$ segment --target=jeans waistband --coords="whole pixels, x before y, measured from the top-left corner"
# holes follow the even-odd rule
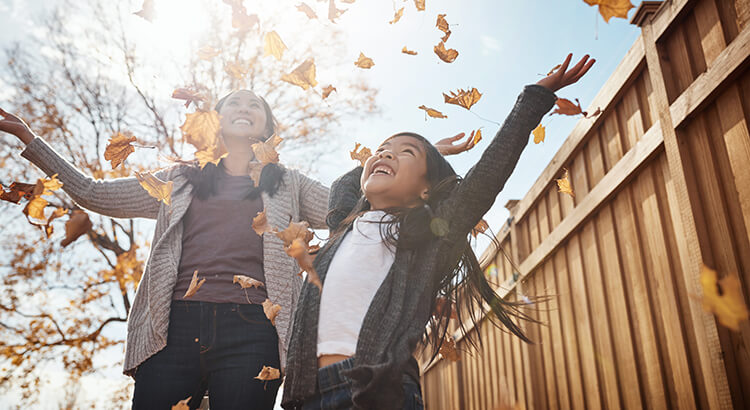
[[[353,368],[354,360],[351,356],[350,358],[346,359],[318,369],[318,389],[321,394],[352,382],[349,378],[341,374],[341,371]]]

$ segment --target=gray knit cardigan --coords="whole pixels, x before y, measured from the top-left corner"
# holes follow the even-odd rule
[[[345,374],[352,379],[352,399],[354,407],[360,409],[400,409],[403,404],[402,374],[408,373],[413,361],[413,354],[424,333],[441,280],[450,272],[440,271],[438,261],[459,256],[466,237],[491,206],[515,167],[533,129],[556,101],[555,93],[542,86],[529,84],[524,89],[504,123],[479,160],[448,197],[438,205],[435,214],[449,222],[449,233],[444,237],[432,239],[416,250],[397,249],[394,262],[369,307],[361,327],[354,357],[354,367]],[[317,394],[317,340],[320,294],[315,286],[304,284],[296,313],[289,347],[282,406],[287,409],[301,408],[302,403]],[[350,212],[354,206],[359,186],[355,170],[338,179],[332,186],[328,207],[333,211],[328,223],[333,230],[341,220],[346,207]],[[344,236],[340,236],[324,246],[317,255],[314,265],[325,287],[326,271]]]
[[[157,219],[149,257],[128,317],[124,372],[129,374],[139,365],[166,346],[171,300],[180,261],[183,229],[182,220],[192,198],[192,186],[184,175],[185,165],[178,165],[155,173],[158,178],[174,182],[170,207],[150,196],[133,177],[97,181],[85,175],[37,136],[27,146],[21,155],[33,163],[48,175],[58,174],[58,178],[63,184],[63,190],[81,207],[106,216],[117,218],[144,218]],[[308,221],[313,228],[326,228],[328,188],[296,171],[287,168],[278,192],[271,197],[263,191],[262,198],[269,222],[274,228],[284,229],[290,221]],[[263,237],[263,260],[268,298],[282,307],[275,321],[279,340],[279,351],[282,367],[285,362],[292,313],[295,309],[302,283],[297,263],[284,252],[282,241],[274,235],[266,233]],[[247,220],[248,228],[253,221]]]

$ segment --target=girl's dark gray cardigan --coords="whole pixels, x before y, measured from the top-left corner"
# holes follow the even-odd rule
[[[399,409],[403,404],[402,373],[409,372],[415,362],[412,355],[422,338],[441,279],[449,273],[439,269],[436,260],[447,252],[455,253],[456,245],[462,242],[491,206],[515,167],[532,131],[555,103],[556,97],[552,91],[540,85],[527,85],[519,96],[510,114],[475,166],[471,169],[446,200],[437,207],[434,213],[449,222],[450,230],[446,236],[434,239],[417,250],[397,250],[394,263],[373,299],[362,324],[354,358],[354,368],[346,375],[352,379],[352,394],[354,407],[366,409]],[[318,288],[305,283],[295,313],[288,353],[282,405],[287,409],[300,408],[302,402],[316,394],[317,376],[317,337],[320,297]],[[347,214],[342,209],[351,210],[359,197],[359,168],[344,175],[332,185],[328,208],[337,211],[329,214],[328,223],[333,231]],[[328,268],[343,236],[326,244],[316,258],[314,265],[324,285]]]

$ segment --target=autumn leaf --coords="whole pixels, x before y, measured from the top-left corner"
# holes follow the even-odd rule
[[[304,13],[310,19],[316,19],[318,18],[316,14],[310,6],[305,3],[302,3],[296,6],[297,10]]]
[[[541,125],[541,122],[532,132],[532,133],[534,137],[534,143],[537,144],[544,142],[546,133],[545,127]]]
[[[414,0],[415,5],[417,10],[420,11],[424,11],[425,9],[425,0]]]
[[[42,195],[51,195],[53,191],[59,190],[64,184],[58,180],[57,177],[58,174],[55,174],[48,178],[38,179],[33,191],[33,195],[37,196]]]
[[[45,225],[42,227],[48,239],[54,231],[52,224],[53,220],[60,218],[68,213],[68,209],[57,207],[48,218]]]
[[[337,91],[337,89],[331,85],[327,85],[329,86],[324,87],[322,91],[323,91],[322,96],[323,99],[326,99],[333,91]]]
[[[185,299],[189,298],[195,295],[202,285],[206,282],[205,278],[198,280],[198,270],[195,270],[188,288],[185,293],[183,297]]]
[[[68,220],[65,225],[65,237],[61,242],[61,246],[65,247],[76,240],[81,236],[87,233],[91,229],[93,225],[87,213],[81,210],[73,210]]]
[[[264,38],[264,55],[270,55],[274,56],[277,60],[281,60],[283,54],[287,47],[276,32],[276,31],[267,32]]]
[[[253,287],[258,288],[265,287],[264,283],[252,278],[245,275],[233,275],[233,283],[239,284],[243,290],[244,289]]]
[[[252,162],[248,165],[249,175],[256,186],[260,186],[260,180],[262,173],[262,171],[266,164],[258,162]]]
[[[401,51],[403,53],[409,55],[417,55],[418,53],[416,51],[408,50],[406,46],[404,46]]]
[[[129,155],[135,151],[132,143],[137,141],[135,136],[127,137],[118,132],[116,135],[110,138],[104,152],[104,156],[105,160],[110,161],[113,169],[122,163]]]
[[[489,224],[483,219],[471,230],[471,234],[475,239],[480,233],[484,233],[489,228]]]
[[[390,24],[394,24],[400,20],[403,15],[404,9],[404,7],[402,7],[397,11],[395,13],[394,18],[393,20],[388,23]]]
[[[431,108],[426,107],[425,105],[422,105],[417,108],[424,110],[426,114],[427,115],[433,118],[447,118],[447,116],[442,113],[441,112]]]
[[[438,56],[441,60],[447,63],[452,63],[456,59],[458,55],[458,51],[454,49],[446,49],[444,41],[442,41],[434,47],[434,51]]]
[[[472,131],[469,137],[473,139],[472,146],[476,145],[478,143],[482,140],[482,136],[481,129],[477,129],[476,131]]]
[[[193,396],[190,396],[185,399],[181,400],[176,404],[171,407],[171,410],[190,410],[189,403],[192,397]]]
[[[188,108],[191,103],[194,103],[197,107],[197,103],[200,102],[205,101],[205,97],[197,91],[191,88],[178,88],[173,91],[171,98],[185,101],[185,107]]]
[[[361,52],[360,53],[358,60],[353,64],[356,66],[363,69],[368,69],[375,65],[375,64],[372,59],[367,57]]]
[[[155,8],[154,4],[154,0],[144,0],[140,11],[132,13],[150,22],[153,22],[153,20],[156,16]]]
[[[444,102],[450,104],[458,105],[467,109],[468,111],[475,104],[479,101],[482,95],[475,87],[470,90],[459,89],[455,92],[451,91],[450,96],[443,93],[444,98]]]
[[[458,315],[453,303],[446,298],[439,295],[436,299],[436,303],[435,310],[433,314],[434,317],[438,318],[442,317],[447,310],[448,314],[447,316],[451,319],[458,319]]]
[[[47,200],[38,196],[35,196],[28,202],[23,211],[23,212],[28,218],[36,220],[41,221],[45,220],[44,210],[48,204]],[[31,222],[31,220],[28,221]]]
[[[558,186],[559,192],[566,193],[574,197],[575,197],[572,187],[569,180],[569,173],[567,169],[564,169],[564,176],[560,179],[556,179]]]
[[[585,3],[591,6],[599,6],[599,12],[607,23],[613,17],[627,19],[627,14],[630,9],[636,7],[628,0],[584,0]]]
[[[256,158],[261,164],[278,163],[279,159],[279,155],[276,148],[283,139],[275,134],[272,137],[265,141],[252,144],[252,148]]]
[[[748,311],[743,298],[741,290],[742,286],[737,274],[729,274],[718,280],[718,273],[714,270],[702,265],[700,280],[703,291],[703,306],[705,310],[714,314],[717,318],[720,324],[735,331],[740,331],[740,323],[748,320]]]
[[[240,32],[244,32],[248,31],[252,28],[260,23],[259,19],[257,14],[248,15],[246,9],[240,0],[239,1],[231,3],[232,9],[232,27],[236,29]]]
[[[455,341],[452,336],[447,335],[440,347],[439,352],[442,357],[450,361],[455,362],[459,361],[460,357],[458,351],[456,347]]]
[[[369,148],[363,146],[359,143],[355,143],[354,149],[350,153],[351,159],[359,161],[360,165],[364,167],[365,161],[373,154]]]
[[[554,73],[557,69],[561,67],[561,64],[558,64],[552,68],[547,74],[547,76],[548,76]]]
[[[318,84],[315,78],[316,74],[314,59],[310,58],[302,63],[290,73],[282,75],[281,80],[300,87],[304,90],[314,87]]]
[[[256,379],[266,381],[271,380],[275,380],[280,378],[280,373],[279,369],[267,366],[263,366],[263,367],[259,374],[254,378]]]
[[[216,145],[218,140],[217,136],[220,130],[220,115],[215,111],[199,111],[192,113],[188,113],[184,123],[180,127],[186,142],[190,143],[199,151],[209,149]]]
[[[216,49],[210,46],[203,46],[197,50],[196,54],[199,59],[204,60],[210,60],[219,55],[221,51],[220,49]]]
[[[556,101],[557,108],[549,115],[555,114],[568,115],[575,115],[582,114],[582,109],[578,100],[579,99],[575,99],[576,104],[569,100],[564,98],[558,98]]]
[[[274,232],[267,219],[266,211],[265,209],[262,211],[257,213],[257,215],[253,218],[252,225],[253,230],[260,236],[267,232],[270,233]]]
[[[285,247],[289,247],[295,239],[302,239],[306,245],[313,239],[314,235],[309,229],[309,225],[306,221],[296,222],[289,221],[289,226],[282,231],[275,234],[283,241]]]
[[[440,31],[444,32],[444,36],[441,39],[442,42],[445,43],[451,35],[451,31],[447,22],[445,19],[446,14],[438,14],[437,19],[436,26]]]
[[[50,196],[53,191],[60,189],[63,185],[57,178],[57,173],[48,178],[38,179],[33,189],[32,194],[28,202],[23,211],[30,223],[37,225],[41,224],[32,222],[32,220],[45,221],[44,210],[48,204],[48,201],[41,196]]]
[[[135,170],[135,175],[141,185],[149,194],[151,196],[169,206],[171,203],[171,194],[173,186],[173,181],[164,182],[149,172],[140,173]]]
[[[328,18],[331,22],[335,23],[335,19],[341,16],[346,10],[344,10],[336,8],[334,0],[329,0],[329,5]]]
[[[249,67],[243,65],[239,62],[229,62],[225,64],[224,69],[227,74],[236,79],[241,80],[246,76],[249,70]]]
[[[18,204],[22,198],[31,199],[35,185],[26,183],[13,182],[8,188],[10,190],[6,191],[0,184],[0,200],[2,200]]]
[[[228,154],[223,144],[215,144],[210,147],[200,151],[196,151],[194,155],[201,169],[209,163],[213,163],[214,165],[218,165],[219,161],[223,158],[227,156]]]
[[[296,260],[301,269],[300,274],[301,276],[302,272],[307,272],[306,280],[317,287],[322,292],[322,283],[313,265],[316,254],[319,247],[310,248],[304,238],[295,238],[290,245],[285,247],[285,250],[288,255]]]
[[[266,316],[271,322],[275,327],[275,319],[281,309],[281,306],[273,303],[268,298],[262,302],[263,309]]]

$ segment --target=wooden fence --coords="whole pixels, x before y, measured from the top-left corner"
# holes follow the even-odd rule
[[[519,268],[516,272],[502,252],[489,248],[481,261],[502,296],[514,301],[526,295],[552,295],[551,301],[532,311],[545,325],[525,325],[535,344],[528,345],[484,321],[468,332],[480,331],[482,343],[479,351],[470,347],[460,331],[455,334],[462,358],[456,363],[443,359],[424,365],[422,383],[427,409],[495,409],[502,405],[534,409],[750,408],[750,326],[745,324],[740,333],[725,329],[701,308],[699,276],[702,263],[717,269],[722,274],[739,273],[746,303],[750,294],[750,90],[750,0],[676,0],[660,2],[643,1],[632,20],[643,32],[590,105],[589,112],[599,107],[604,111],[596,119],[582,119],[524,198],[509,203],[511,219],[498,236],[503,249]],[[576,198],[557,192],[556,180],[566,167],[569,171]]]

